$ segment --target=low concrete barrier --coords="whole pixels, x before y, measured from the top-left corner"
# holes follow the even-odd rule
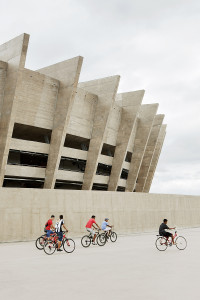
[[[96,215],[96,220],[99,226],[106,216],[109,218],[111,224],[114,224],[116,232],[123,234],[153,231],[157,230],[163,218],[167,218],[170,226],[185,227],[195,227],[200,226],[200,196],[169,195],[163,194],[153,194],[114,192],[88,191],[56,190],[24,189],[16,189],[0,188],[0,242],[17,241],[25,241],[32,240],[43,233],[44,224],[53,213],[57,218],[63,213],[65,222],[70,231],[70,236],[82,236],[85,232],[85,224],[92,214]]]

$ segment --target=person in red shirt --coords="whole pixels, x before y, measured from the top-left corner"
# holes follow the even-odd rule
[[[100,231],[101,229],[98,225],[95,220],[95,216],[93,215],[89,220],[86,225],[86,227],[85,225],[87,231],[90,232],[93,238],[93,243],[94,243],[96,236],[96,235],[93,229],[92,230],[92,226],[94,229],[98,229],[93,225],[95,224],[99,229]]]
[[[53,225],[53,221],[55,217],[54,215],[51,215],[51,217],[47,222],[45,226],[46,227],[47,237],[49,239],[51,233],[52,235],[53,231],[50,229],[54,229],[55,230],[54,226]]]

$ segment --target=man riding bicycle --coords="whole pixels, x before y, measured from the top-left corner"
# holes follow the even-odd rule
[[[175,244],[174,242],[174,238],[172,233],[165,231],[167,228],[167,230],[171,230],[175,229],[175,227],[173,228],[169,228],[167,225],[168,220],[166,219],[164,219],[162,224],[160,225],[159,230],[159,235],[166,237],[168,239],[170,236],[172,239],[173,244]]]
[[[107,238],[111,233],[112,226],[108,224],[109,219],[107,218],[106,217],[101,226],[101,229],[107,234]]]
[[[96,237],[96,235],[93,229],[92,230],[92,226],[94,229],[98,229],[92,224],[95,224],[99,229],[100,231],[101,229],[98,225],[95,220],[95,216],[93,215],[89,220],[86,225],[86,227],[85,225],[87,231],[90,232],[93,238],[93,245]]]
[[[60,249],[61,245],[61,244],[63,237],[62,227],[64,227],[65,230],[68,231],[64,224],[63,215],[60,215],[59,220],[60,218],[60,220],[56,222],[56,226],[55,227],[58,238],[58,247],[57,251],[63,251]]]
[[[50,238],[50,234],[51,234],[54,232],[50,229],[55,229],[55,227],[53,225],[53,221],[55,217],[54,215],[51,215],[51,217],[47,222],[45,225],[46,234],[48,239]]]

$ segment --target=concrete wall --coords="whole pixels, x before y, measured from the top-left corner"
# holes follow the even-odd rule
[[[166,195],[154,194],[109,192],[91,191],[81,191],[22,189],[12,189],[2,188],[0,191],[0,242],[11,241],[17,241],[32,240],[43,233],[44,224],[52,213],[56,215],[63,214],[67,225],[70,231],[70,236],[82,236],[85,232],[85,224],[92,214],[96,214],[96,221],[100,224],[105,217],[109,217],[111,223],[115,225],[115,230],[119,233],[128,233],[150,231],[157,230],[163,218],[168,218],[170,225],[180,227],[193,227],[200,226],[200,196]]]

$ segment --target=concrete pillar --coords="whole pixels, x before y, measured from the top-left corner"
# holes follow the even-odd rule
[[[95,113],[93,127],[92,136],[90,142],[87,159],[82,189],[85,190],[91,190],[92,188],[93,182],[97,167],[99,156],[101,152],[109,117],[116,95],[119,83],[120,76],[116,75],[118,76],[114,76],[87,82],[80,83],[79,87],[84,89],[98,96],[98,100]]]
[[[166,133],[166,129],[167,125],[162,125],[161,128],[158,138],[158,139],[155,150],[153,156],[151,164],[149,170],[148,175],[145,182],[143,192],[147,193],[151,190],[150,189],[154,175],[157,165],[162,148],[164,141]]]
[[[155,149],[161,127],[164,117],[164,115],[160,115],[160,114],[155,116],[152,129],[148,140],[147,146],[145,151],[140,169],[136,186],[136,192],[143,192],[144,185],[147,177]]]
[[[116,191],[122,170],[122,166],[126,157],[128,145],[133,128],[135,125],[137,117],[141,104],[144,94],[144,90],[140,90],[142,91],[137,91],[133,92],[118,94],[116,98],[116,103],[122,107],[121,120],[119,129],[117,137],[115,152],[113,160],[111,173],[108,186],[108,191]]]
[[[126,191],[131,192],[135,189],[136,182],[138,177],[138,175],[143,157],[146,147],[148,140],[152,127],[154,119],[155,116],[158,108],[158,104],[145,104],[147,105],[142,105],[140,110],[138,123],[137,130],[135,138],[134,147],[129,170],[126,186]]]
[[[44,188],[50,189],[54,188],[58,169],[61,157],[62,149],[64,143],[72,109],[77,86],[81,69],[83,58],[81,57],[76,57],[69,60],[37,70],[42,74],[50,76],[60,81],[57,99],[57,104],[56,106],[50,146],[45,179]]]
[[[8,64],[7,69],[5,84],[3,94],[1,94],[1,99],[3,95],[3,101],[1,105],[0,131],[0,186],[2,186],[8,157],[10,143],[12,135],[17,103],[17,99],[19,91],[19,87],[22,79],[22,73],[24,68],[27,51],[29,39],[29,35],[23,34],[19,36],[0,46],[0,60]]]
[[[8,65],[6,62],[0,61],[0,119],[1,117],[1,111],[3,103],[4,93],[5,86],[6,80],[7,67]]]

